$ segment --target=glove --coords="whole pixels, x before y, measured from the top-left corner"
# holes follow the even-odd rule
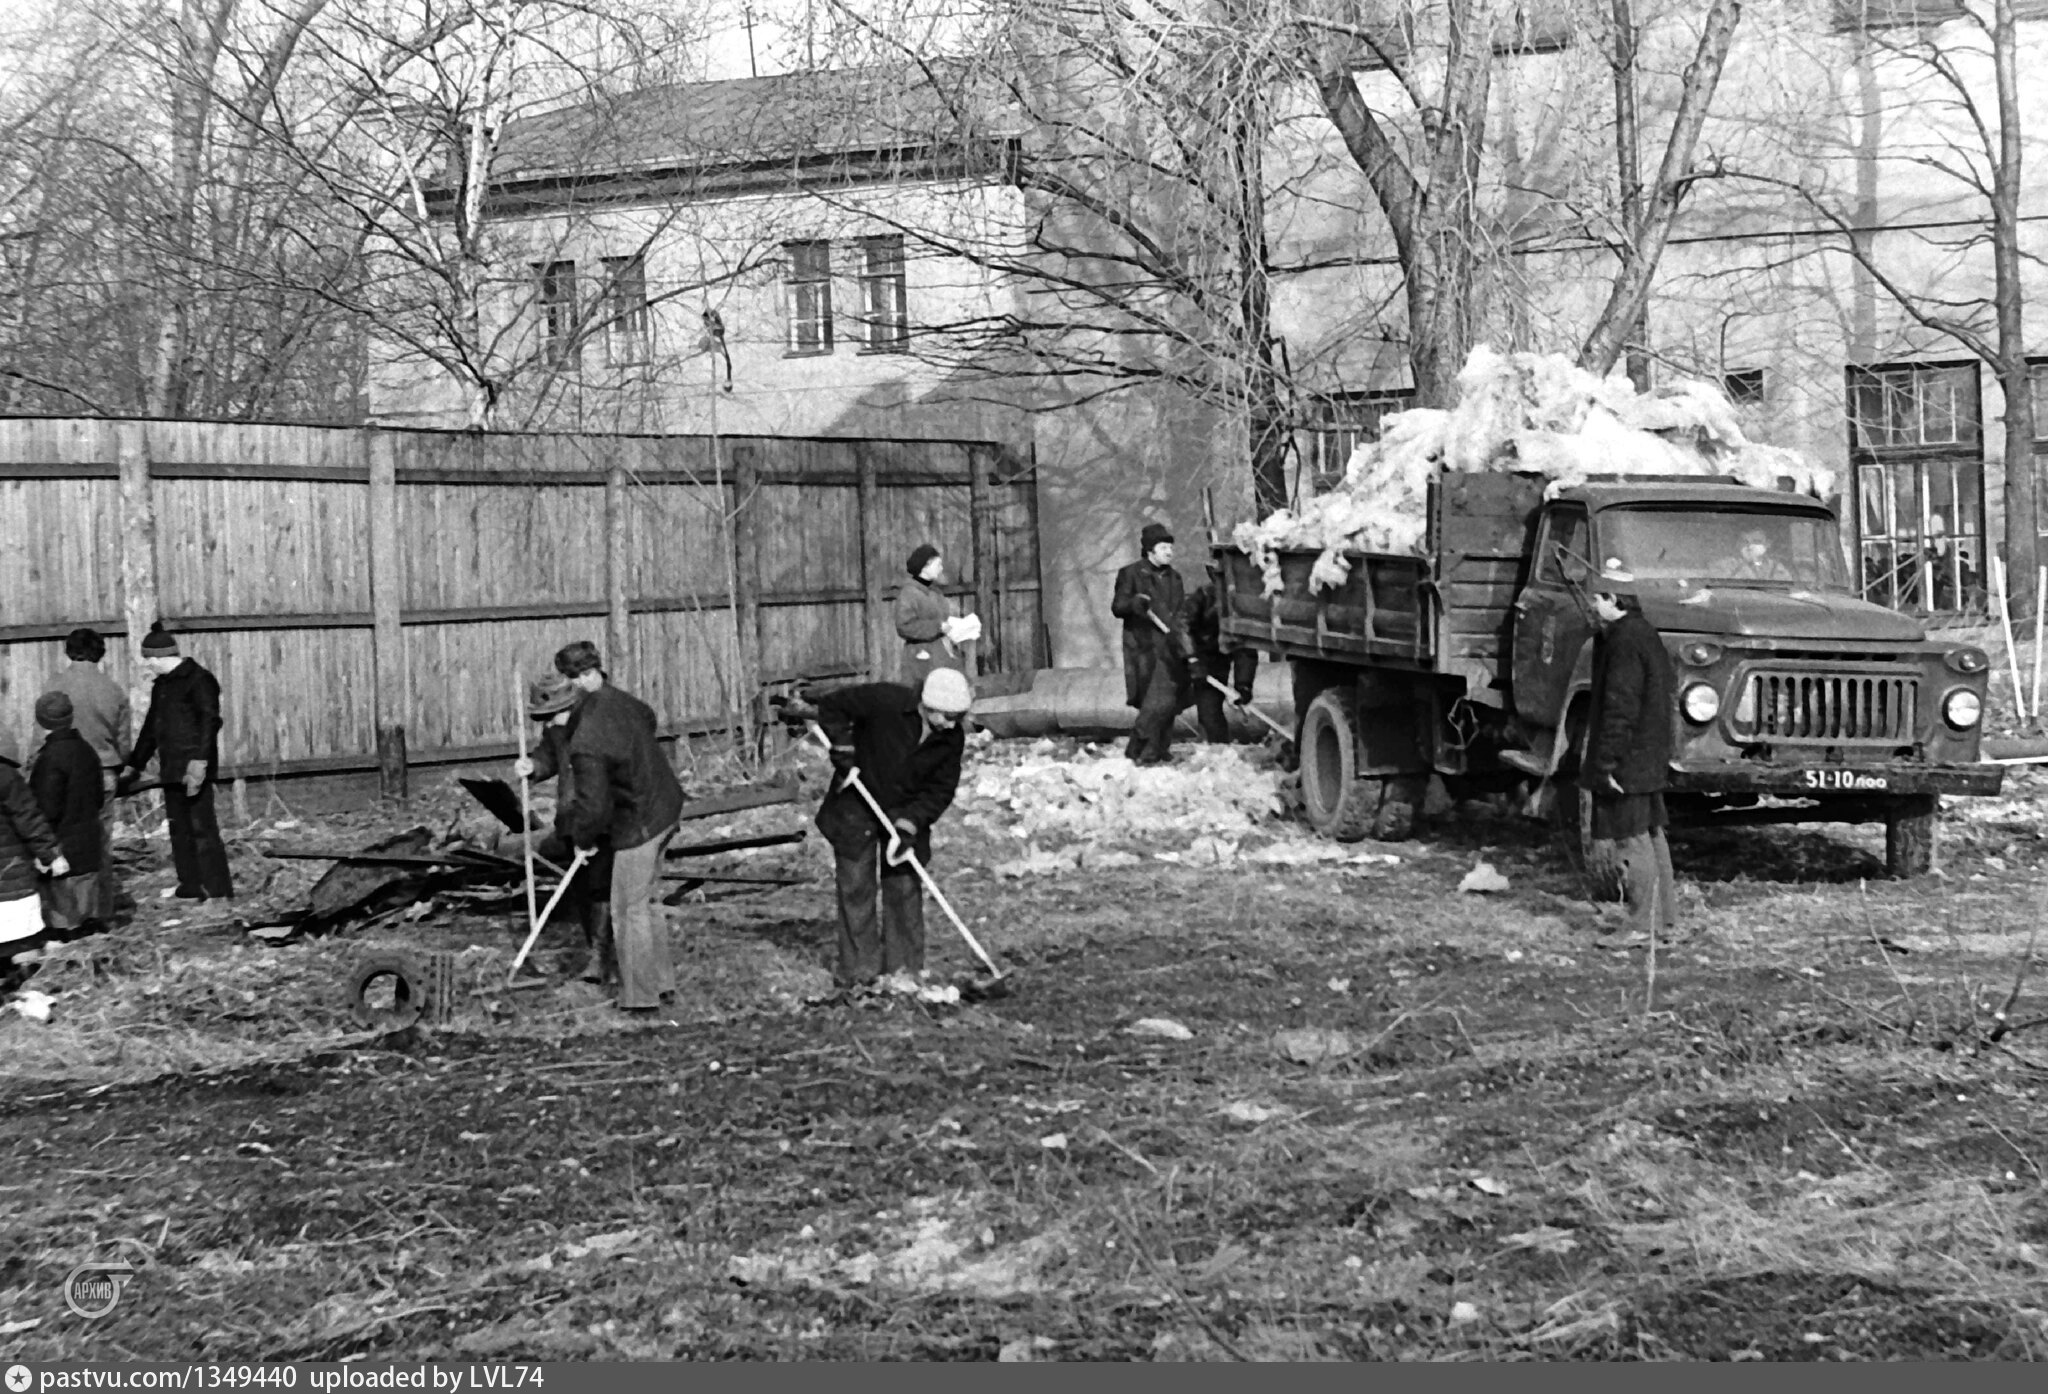
[[[520,756],[515,759],[512,766],[515,777],[522,779],[531,779],[534,773],[535,765],[531,758],[526,756]]]
[[[116,797],[126,797],[132,794],[135,786],[139,781],[139,771],[125,767],[117,773],[114,790]]]
[[[1135,598],[1134,605],[1140,614],[1149,614],[1153,607],[1152,599],[1148,593],[1138,593]]]
[[[1253,687],[1249,683],[1238,685],[1235,689],[1237,704],[1242,706],[1251,704],[1253,696]]]
[[[830,750],[829,756],[831,765],[835,772],[842,775],[855,768],[855,747],[851,745],[834,744]]]
[[[47,864],[38,864],[38,869],[45,874],[54,878],[61,878],[68,877],[71,873],[67,858],[60,853]]]
[[[1605,793],[1625,797],[1626,791],[1612,772],[1607,772],[1600,775],[1596,784],[1596,788]]]
[[[182,783],[188,797],[195,797],[206,780],[208,772],[208,763],[200,760],[187,761]]]
[[[912,845],[917,834],[916,824],[911,819],[899,817],[893,821],[888,843],[885,849],[885,861],[892,866],[905,864],[913,853]]]

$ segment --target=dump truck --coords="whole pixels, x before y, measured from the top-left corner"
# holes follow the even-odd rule
[[[1348,551],[1342,584],[1312,589],[1317,551],[1279,551],[1279,589],[1269,596],[1262,564],[1234,546],[1216,547],[1225,639],[1286,660],[1291,668],[1303,802],[1311,825],[1335,840],[1408,837],[1433,774],[1456,796],[1521,788],[1531,813],[1552,818],[1602,899],[1620,894],[1611,845],[1590,839],[1591,800],[1576,778],[1588,736],[1593,638],[1587,586],[1602,567],[1634,575],[1645,615],[1662,636],[1677,675],[1668,807],[1673,825],[1812,822],[1883,822],[1889,874],[1914,877],[1932,868],[1940,797],[1997,794],[2004,770],[1978,761],[1990,658],[1979,647],[1931,638],[1918,620],[1861,599],[1850,582],[1834,509],[1808,494],[1701,476],[1596,478],[1564,488],[1542,473],[1437,471],[1426,494],[1426,530],[1420,556]],[[1743,544],[1761,535],[1771,559],[1763,576],[1742,561]]]

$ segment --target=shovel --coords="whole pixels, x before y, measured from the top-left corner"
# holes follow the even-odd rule
[[[508,972],[508,983],[517,975],[533,948],[542,930],[576,874],[594,855],[588,850],[579,848],[554,891],[535,919],[532,928]],[[532,881],[528,881],[528,893],[532,895]]]
[[[859,776],[858,767],[852,767],[844,774],[844,784],[857,792],[901,852],[893,854],[884,852],[891,865],[909,864],[957,932],[992,976],[984,980],[967,980],[960,983],[962,997],[971,1000],[1005,997],[1013,987],[1005,972],[996,965],[954,909],[930,874],[909,846],[904,844],[897,829]],[[808,731],[829,751],[831,741],[814,721]]]

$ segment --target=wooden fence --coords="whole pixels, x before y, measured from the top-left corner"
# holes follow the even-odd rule
[[[0,723],[25,736],[31,704],[63,662],[62,636],[85,623],[109,636],[108,670],[146,700],[130,644],[159,616],[223,683],[225,772],[272,775],[394,766],[498,757],[513,745],[513,671],[537,676],[569,639],[598,640],[616,681],[653,704],[669,734],[720,729],[754,706],[764,686],[802,676],[896,676],[901,650],[889,614],[911,548],[928,540],[947,556],[949,589],[984,620],[983,673],[1029,671],[1045,662],[1032,462],[991,442],[486,434],[155,421],[0,418]]]

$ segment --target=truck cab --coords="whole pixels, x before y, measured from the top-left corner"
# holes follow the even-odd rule
[[[1512,711],[1536,755],[1507,752],[1510,763],[1542,774],[1571,773],[1584,740],[1594,634],[1583,599],[1592,574],[1605,567],[1634,575],[1645,617],[1663,636],[1678,678],[1671,791],[1674,819],[1885,821],[1896,873],[1927,870],[1936,795],[1996,793],[2001,771],[1976,763],[1989,662],[1982,649],[1930,639],[1918,620],[1860,599],[1848,577],[1835,513],[1819,500],[1788,492],[1690,480],[1586,484],[1544,502],[1535,524],[1526,580],[1511,608]],[[1758,807],[1764,798],[1799,801],[1797,807]]]

